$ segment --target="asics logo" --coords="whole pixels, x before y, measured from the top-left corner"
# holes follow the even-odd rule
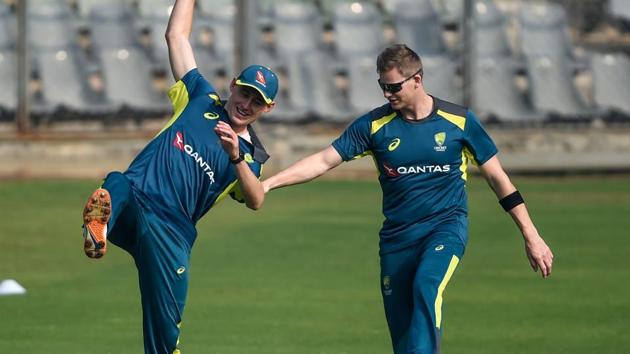
[[[400,138],[394,138],[390,144],[389,143],[388,150],[390,151],[394,151],[399,145],[401,141]]]
[[[214,120],[219,118],[219,115],[217,113],[213,112],[205,112],[203,117],[209,120]]]

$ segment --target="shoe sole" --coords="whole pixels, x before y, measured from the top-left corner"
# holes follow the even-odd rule
[[[100,258],[105,255],[107,248],[106,234],[107,226],[111,213],[111,198],[109,192],[103,188],[99,188],[92,193],[85,206],[83,211],[84,233],[84,251],[87,256],[91,258]]]

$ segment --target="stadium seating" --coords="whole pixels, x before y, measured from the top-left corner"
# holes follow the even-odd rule
[[[42,112],[56,112],[70,114],[83,117],[105,113],[109,109],[103,102],[99,102],[98,95],[87,87],[86,76],[82,70],[85,66],[79,54],[72,48],[68,48],[55,51],[40,52],[36,59],[36,65],[42,85],[43,104],[37,108]]]
[[[366,113],[372,109],[386,103],[383,93],[377,83],[378,76],[375,69],[375,58],[367,57],[355,58],[348,67],[348,80],[349,80],[348,95],[349,101],[353,115],[358,116]]]
[[[103,74],[106,90],[106,94],[109,101],[123,109],[128,108],[132,110],[149,114],[160,114],[169,110],[168,102],[160,95],[156,91],[153,86],[153,74],[150,67],[147,65],[147,58],[139,47],[129,47],[124,49],[107,49],[102,51],[101,55]]]
[[[375,58],[390,41],[406,43],[421,55],[424,67],[423,83],[430,94],[457,103],[464,103],[461,51],[463,0],[262,0],[257,2],[256,22],[250,27],[256,62],[269,66],[280,75],[281,85],[276,108],[268,121],[296,123],[314,119],[336,123],[345,123],[385,101],[376,81]],[[27,14],[35,93],[33,99],[35,112],[52,116],[108,116],[125,112],[132,116],[154,116],[171,110],[164,89],[174,83],[169,66],[165,33],[173,0],[44,0],[28,2]],[[501,123],[537,124],[547,118],[566,121],[591,119],[605,113],[606,118],[630,117],[630,90],[625,82],[630,72],[630,62],[626,55],[593,53],[589,58],[578,55],[568,33],[569,23],[565,9],[554,3],[532,3],[525,1],[498,8],[496,0],[474,0],[472,56],[466,58],[470,64],[471,106],[480,117]],[[236,4],[235,0],[198,0],[191,40],[199,70],[225,99],[229,94],[229,83],[234,76]],[[0,94],[0,112],[14,111],[16,106],[16,7],[0,1],[0,78],[5,88]],[[607,0],[610,13],[617,20],[626,21],[630,15],[630,0]],[[92,81],[96,77],[102,81],[101,89]]]
[[[596,104],[601,108],[607,111],[607,117],[614,119],[630,118],[630,82],[627,81],[630,76],[630,59],[624,54],[619,53],[615,54],[607,54],[595,53],[592,58],[594,97]]]
[[[30,34],[29,38],[31,46],[36,50],[53,50],[59,48],[65,48],[70,46],[76,41],[77,33],[71,10],[67,2],[59,0],[55,1],[50,1],[39,4],[28,2],[27,12],[28,16],[27,23]]]
[[[609,13],[616,19],[621,22],[626,29],[630,28],[630,2],[626,0],[609,0]]]
[[[442,36],[442,25],[431,1],[429,0],[417,0],[412,2],[398,2],[393,13],[393,20],[396,31],[396,36],[397,42],[406,44],[421,56],[430,55],[442,55],[446,54],[446,48]]]
[[[427,92],[433,96],[458,104],[463,104],[463,96],[461,79],[458,75],[458,70],[459,64],[450,57],[442,54],[437,56],[423,56],[422,59],[424,75],[423,76],[423,84]]]
[[[278,57],[286,55],[295,55],[307,52],[319,50],[322,31],[322,25],[318,11],[313,3],[273,3],[270,9],[270,18],[274,28],[275,43],[275,51]]]
[[[517,87],[516,80],[518,73],[525,69],[524,63],[513,55],[505,33],[506,17],[491,0],[478,0],[474,2],[473,15],[473,53],[471,69],[472,88],[471,93],[472,106],[475,111],[482,119],[502,122],[509,122],[530,123],[542,120],[545,116],[535,111],[528,99],[527,92],[523,92]]]
[[[4,4],[0,3],[0,50],[10,48],[14,48],[15,44],[16,30],[17,32],[15,17],[11,14],[9,10]]]
[[[349,58],[365,56],[375,58],[382,49],[385,43],[383,38],[382,21],[381,15],[373,4],[366,2],[358,2],[350,3],[342,2],[335,5],[332,15],[332,23],[335,35],[335,45],[336,53],[341,57]]]
[[[2,82],[2,90],[0,90],[0,117],[4,120],[13,113],[14,113],[17,105],[17,69],[16,54],[14,50],[6,49],[0,49],[0,82]]]
[[[90,31],[90,36],[92,41],[92,45],[99,49],[124,48],[138,44],[138,32],[134,24],[135,19],[132,7],[127,2],[117,2],[109,4],[94,4],[91,8],[90,12],[87,18]]]
[[[557,4],[522,4],[519,16],[519,20],[521,28],[521,49],[526,61],[532,102],[536,110],[549,114],[551,118],[562,120],[582,120],[592,116],[595,112],[586,102],[575,85],[575,71],[582,66],[575,58],[571,41],[568,34],[568,25],[564,9]]]

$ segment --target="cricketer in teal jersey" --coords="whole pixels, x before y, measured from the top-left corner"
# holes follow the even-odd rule
[[[377,59],[378,82],[388,103],[358,118],[328,148],[305,158],[263,182],[265,191],[311,180],[344,162],[370,154],[377,165],[383,196],[382,208],[385,218],[380,234],[381,283],[382,295],[394,353],[399,354],[431,354],[440,352],[443,292],[464,253],[467,242],[467,197],[465,188],[468,162],[476,163],[505,210],[509,212],[523,234],[527,256],[533,269],[540,269],[543,277],[550,276],[554,255],[539,234],[529,216],[522,198],[502,168],[497,156],[497,148],[473,113],[467,108],[432,97],[425,92],[422,82],[423,73],[421,60],[415,52],[404,45],[394,45],[384,50]]]
[[[91,258],[101,258],[106,252],[108,241],[126,250],[134,259],[138,271],[143,313],[144,347],[147,354],[166,354],[179,353],[178,345],[179,331],[187,293],[189,256],[197,234],[195,227],[198,220],[226,195],[243,202],[251,209],[258,209],[264,201],[264,191],[258,178],[268,156],[250,125],[274,107],[274,99],[278,90],[277,76],[267,68],[255,65],[245,68],[230,85],[231,95],[229,101],[221,101],[214,89],[199,73],[189,41],[195,0],[177,0],[174,6],[166,33],[172,70],[176,83],[168,92],[175,111],[173,117],[168,123],[139,154],[124,173],[112,172],[105,179],[103,185],[92,194],[84,209],[84,251]]]

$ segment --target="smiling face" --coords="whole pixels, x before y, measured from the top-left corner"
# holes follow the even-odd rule
[[[419,72],[410,76],[406,77],[396,68],[393,68],[379,74],[379,83],[383,91],[384,96],[395,110],[400,110],[404,108],[413,106],[418,96],[417,90],[421,87],[421,73]]]
[[[272,110],[275,104],[276,103],[267,104],[261,94],[255,89],[249,86],[237,85],[234,79],[230,86],[231,95],[226,108],[230,118],[231,125],[235,132],[239,133],[245,130],[248,125],[254,122],[262,115]]]
[[[405,45],[400,44],[388,47],[377,57],[377,72],[379,75],[379,84],[383,92],[384,96],[395,110],[410,109],[414,107],[418,100],[424,93],[424,89],[422,85],[422,77],[423,75],[421,59],[416,53]]]

